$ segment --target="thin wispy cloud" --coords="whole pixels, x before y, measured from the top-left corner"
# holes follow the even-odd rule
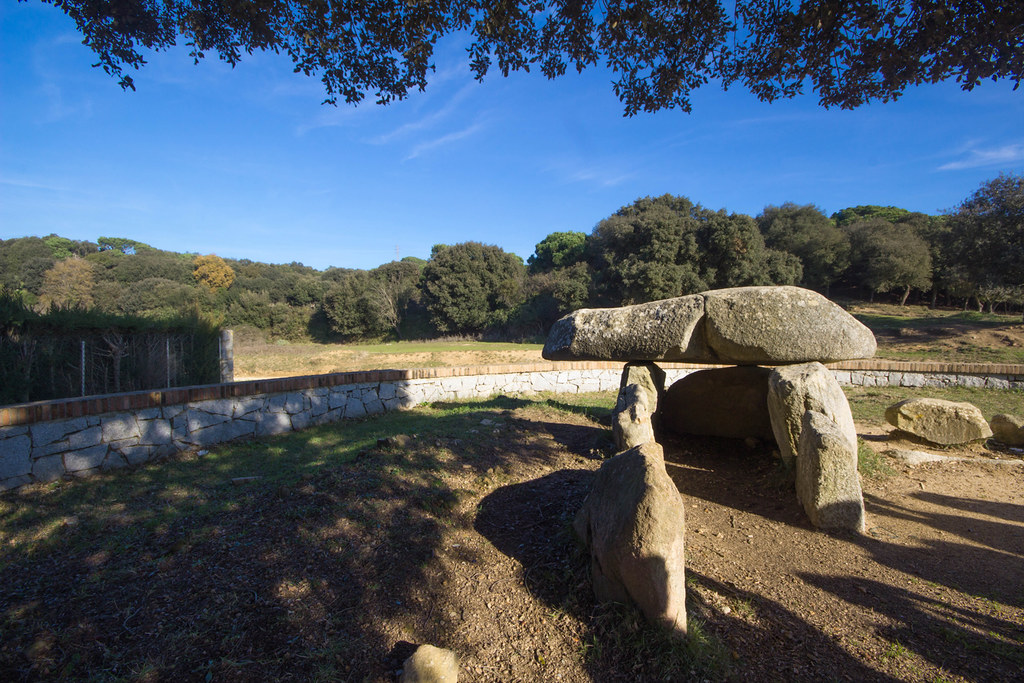
[[[604,187],[612,187],[618,185],[635,176],[635,173],[626,173],[616,172],[598,168],[599,169],[583,169],[570,173],[568,177],[571,182],[576,182],[594,184]]]
[[[431,128],[452,114],[457,108],[460,103],[476,85],[475,83],[468,83],[458,90],[446,104],[436,111],[415,121],[406,123],[389,132],[368,140],[371,144],[380,145],[386,144],[415,132]]]
[[[547,170],[560,177],[561,181],[565,183],[576,183],[606,188],[617,186],[637,176],[637,171],[625,169],[625,164],[620,165],[609,161],[592,162],[578,158],[574,160],[559,159],[554,160],[549,164]]]
[[[962,159],[941,165],[938,170],[960,170],[993,166],[1005,166],[1024,162],[1024,143],[1011,143],[994,147],[982,148],[972,145],[961,153],[967,155]]]
[[[311,121],[299,125],[296,129],[296,134],[301,136],[313,130],[322,128],[339,127],[350,125],[359,114],[361,108],[347,105],[340,105],[336,107],[325,106]]]
[[[68,189],[64,187],[56,186],[52,184],[30,180],[5,176],[0,176],[0,186],[3,186],[26,189],[34,189],[45,190],[53,192],[62,192]]]
[[[476,123],[468,127],[416,145],[404,159],[406,161],[416,158],[427,152],[435,150],[471,136],[477,133],[485,127],[480,123]]]

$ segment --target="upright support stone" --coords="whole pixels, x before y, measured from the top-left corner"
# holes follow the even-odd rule
[[[857,452],[855,444],[852,449],[849,440],[837,423],[823,413],[807,410],[803,416],[796,465],[796,489],[798,499],[813,524],[820,528],[845,530],[862,533],[865,525],[864,507],[857,466]]]
[[[767,402],[772,428],[783,463],[791,468],[797,455],[804,413],[808,410],[824,414],[834,421],[849,441],[850,448],[856,453],[856,430],[849,404],[841,387],[829,370],[820,363],[813,363],[776,367],[769,376]]]
[[[636,604],[648,620],[661,625],[681,636],[686,634],[684,527],[684,509],[681,495],[666,471],[662,447],[654,442],[649,442],[624,452],[606,461],[596,475],[593,488],[574,522],[575,531],[590,549],[593,586],[597,600]]]
[[[620,382],[620,390],[631,384],[637,384],[648,394],[649,402],[652,411],[657,410],[659,402],[664,393],[666,374],[655,362],[640,362],[634,361],[626,364]]]
[[[612,417],[612,430],[617,452],[621,452],[648,442],[653,442],[655,438],[652,420],[653,411],[650,406],[650,395],[640,384],[630,384],[620,389],[615,410]]]
[[[653,362],[633,362],[625,366],[620,383],[620,388],[612,418],[613,437],[619,452],[655,439],[653,419],[664,390],[665,372]]]

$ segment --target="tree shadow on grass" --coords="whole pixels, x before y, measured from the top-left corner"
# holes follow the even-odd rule
[[[545,467],[555,454],[593,437],[598,428],[540,420],[519,420],[507,413],[532,404],[521,399],[497,399],[480,404],[441,406],[448,413],[413,411],[312,429],[264,441],[243,443],[154,463],[138,469],[10,493],[1,498],[0,527],[7,542],[0,550],[0,679],[9,680],[68,678],[167,680],[391,680],[396,667],[396,634],[382,624],[403,624],[434,636],[434,644],[460,649],[459,618],[433,609],[430,592],[447,579],[434,561],[448,533],[472,526],[472,513],[461,508],[480,480],[523,466]],[[512,448],[527,427],[560,435],[526,450]],[[413,435],[407,447],[377,447],[377,439],[398,434]],[[477,549],[443,549],[472,566],[480,558]]]

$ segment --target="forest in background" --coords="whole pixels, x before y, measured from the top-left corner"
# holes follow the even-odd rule
[[[331,268],[321,271],[296,263],[282,265],[160,250],[127,238],[99,237],[96,242],[73,240],[56,235],[0,240],[0,288],[33,311],[74,310],[165,321],[198,316],[216,325],[256,329],[271,339],[334,341],[389,338],[410,339],[457,335],[509,339],[541,338],[556,319],[575,309],[591,306],[619,306],[731,286],[783,284],[801,285],[834,297],[904,303],[914,299],[931,305],[1019,312],[1024,302],[1024,177],[1000,174],[946,214],[928,215],[890,206],[855,206],[828,216],[813,205],[768,206],[757,216],[710,210],[682,196],[644,197],[604,218],[589,232],[553,232],[543,239],[527,262],[497,246],[471,242],[435,246],[428,260],[409,257],[368,270]]]

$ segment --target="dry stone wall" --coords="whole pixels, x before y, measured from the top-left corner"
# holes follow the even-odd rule
[[[182,450],[205,448],[230,441],[264,437],[326,423],[367,417],[434,401],[458,400],[549,391],[576,393],[615,390],[618,386],[621,368],[575,369],[481,374],[413,379],[391,379],[185,402],[0,427],[0,489],[13,488],[31,482],[47,482],[69,475],[83,476],[96,471],[138,464]],[[20,407],[4,408],[0,412],[17,413]]]

